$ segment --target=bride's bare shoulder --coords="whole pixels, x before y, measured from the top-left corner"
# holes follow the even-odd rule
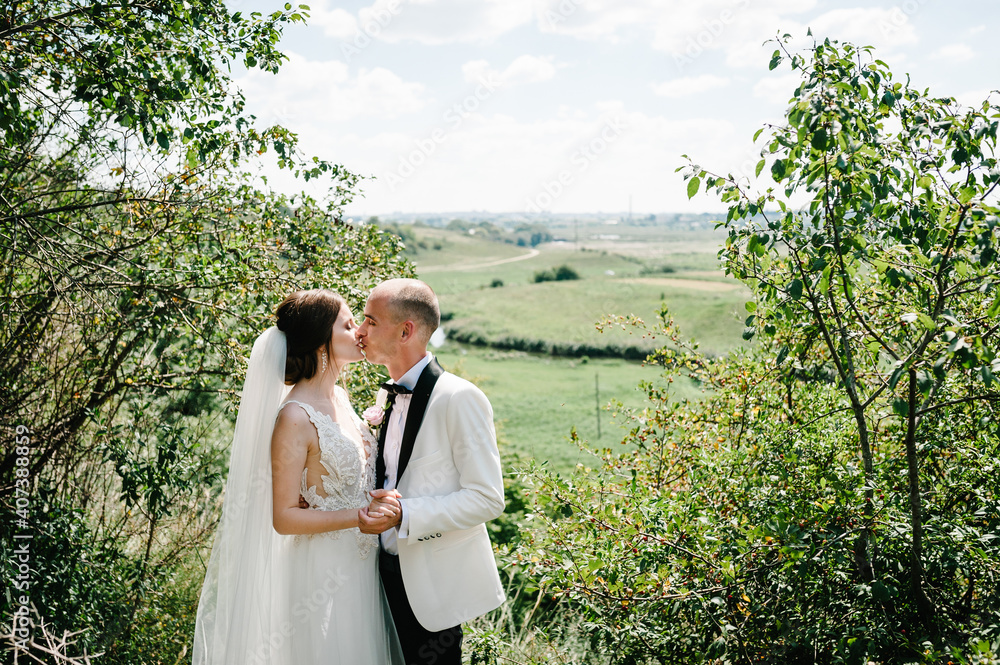
[[[297,439],[302,438],[308,440],[315,438],[315,429],[311,421],[310,413],[296,401],[288,401],[279,409],[274,428],[274,437]]]

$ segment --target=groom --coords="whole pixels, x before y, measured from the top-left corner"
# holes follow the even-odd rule
[[[462,623],[498,607],[505,600],[485,523],[504,511],[504,488],[490,402],[475,385],[443,370],[426,348],[441,319],[436,295],[426,283],[412,279],[394,279],[380,283],[369,296],[356,337],[368,360],[385,366],[392,380],[378,394],[377,404],[387,407],[379,432],[376,487],[400,492],[401,514],[391,519],[370,517],[363,510],[361,531],[381,534],[380,573],[407,664],[461,665]]]

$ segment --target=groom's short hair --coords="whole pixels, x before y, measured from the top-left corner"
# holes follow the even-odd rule
[[[424,336],[429,337],[440,326],[440,310],[436,295],[429,285],[417,279],[401,279],[387,280],[380,284],[376,289],[386,291],[388,305],[393,317],[398,321],[413,320],[417,322],[423,330]]]

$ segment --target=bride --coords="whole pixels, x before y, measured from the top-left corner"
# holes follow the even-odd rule
[[[253,347],[237,419],[222,517],[207,570],[196,621],[193,665],[360,665],[402,662],[397,639],[384,603],[377,570],[378,536],[362,534],[357,527],[362,513],[390,523],[401,509],[396,492],[373,491],[377,441],[351,407],[346,391],[336,383],[343,367],[363,357],[354,337],[356,324],[345,301],[333,291],[318,289],[290,294],[276,309],[277,325],[260,334]]]

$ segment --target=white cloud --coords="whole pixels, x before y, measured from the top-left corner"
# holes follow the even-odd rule
[[[859,46],[871,45],[881,50],[895,48],[916,43],[918,39],[914,26],[910,21],[910,16],[898,8],[889,9],[873,8],[834,9],[807,22],[818,40],[828,38],[852,42]]]
[[[529,55],[522,55],[515,59],[502,71],[491,68],[488,61],[484,60],[469,61],[463,65],[462,70],[464,78],[468,82],[490,81],[502,85],[515,85],[548,81],[554,77],[558,68],[566,65],[557,64],[553,56],[538,57]]]
[[[539,0],[535,7],[535,16],[537,28],[544,33],[569,35],[582,39],[600,39],[616,42],[620,39],[619,32],[624,28],[646,24],[652,15],[658,11],[667,9],[663,0],[591,0],[587,2],[580,0]]]
[[[337,61],[311,61],[293,52],[288,52],[289,60],[282,67],[278,76],[255,69],[236,81],[261,121],[266,123],[275,122],[283,124],[295,131],[304,126],[315,125],[322,126],[334,122],[344,122],[361,117],[378,117],[391,118],[418,111],[426,105],[424,84],[404,81],[392,72],[384,68],[361,69],[352,78],[345,63]]]
[[[932,57],[940,58],[953,63],[957,63],[966,62],[973,59],[975,55],[974,51],[967,45],[959,43],[955,43],[941,47],[932,54]]]
[[[674,119],[630,111],[621,103],[613,100],[592,105],[589,110],[565,107],[550,116],[534,119],[517,119],[505,114],[470,114],[464,123],[432,141],[398,135],[384,139],[378,151],[369,148],[358,151],[366,160],[355,168],[375,174],[377,180],[366,182],[366,199],[356,205],[356,209],[374,213],[396,210],[443,210],[441,201],[448,201],[448,210],[477,209],[525,211],[536,205],[541,209],[559,211],[625,210],[631,193],[644,210],[678,210],[677,201],[686,201],[683,180],[673,170],[684,162],[679,156],[686,152],[724,170],[757,163],[743,155],[731,122],[709,118]],[[707,199],[694,202],[694,210],[715,205]]]
[[[438,45],[457,42],[474,43],[493,40],[513,29],[531,22],[533,0],[479,0],[472,2],[465,0],[376,0],[373,4],[360,10],[357,16],[357,24],[365,34],[391,43],[412,42],[429,45]]]
[[[341,8],[329,8],[329,0],[311,0],[308,24],[321,27],[326,35],[343,40],[353,40],[360,32],[359,23],[355,16]]]
[[[882,57],[901,47],[915,44],[918,38],[909,14],[897,7],[890,9],[859,7],[839,8],[817,14],[816,10],[823,6],[816,0],[702,0],[698,2],[680,2],[676,0],[542,0],[536,10],[536,21],[540,31],[614,43],[619,41],[645,39],[654,49],[672,55],[678,71],[682,73],[705,53],[718,50],[725,53],[728,65],[738,67],[757,67],[766,63],[773,46],[761,46],[764,42],[786,33],[793,36],[791,48],[797,50],[811,45],[814,40],[805,34],[810,27],[816,39],[830,38],[878,48]]]
[[[277,77],[254,70],[240,79],[251,111],[263,122],[278,121],[299,132],[304,149],[377,178],[361,183],[368,197],[352,205],[351,212],[482,210],[522,210],[566,171],[568,182],[546,208],[557,211],[623,210],[632,194],[636,210],[665,211],[723,209],[717,200],[703,194],[688,202],[680,174],[674,174],[684,152],[715,173],[753,174],[761,148],[749,139],[762,124],[779,123],[801,77],[784,66],[768,74],[766,65],[776,45],[764,43],[779,32],[792,34],[791,51],[812,45],[807,28],[816,36],[868,44],[898,72],[905,56],[914,74],[934,85],[946,80],[963,103],[981,102],[997,57],[989,50],[988,33],[971,27],[994,20],[996,10],[966,16],[928,2],[863,3],[856,0],[411,0],[367,0],[350,4],[331,0],[307,0],[313,7],[310,29],[286,34],[298,52],[325,53],[316,61],[294,54]],[[355,62],[343,48],[356,44],[358,34],[366,43],[384,41]],[[421,164],[393,187],[387,177],[413,156]],[[625,121],[620,134],[601,135],[615,118]],[[952,66],[973,51],[978,67]],[[486,101],[496,82],[504,83],[497,100]],[[722,89],[735,103],[713,104]],[[579,159],[587,147],[596,159]],[[891,5],[918,7],[908,13]],[[266,0],[232,0],[252,4]]]
[[[710,75],[703,75],[696,77],[683,77],[659,83],[651,84],[654,93],[660,96],[675,98],[695,95],[709,90],[726,86],[729,82],[729,78]]]
[[[772,75],[761,79],[753,86],[753,93],[755,97],[763,99],[771,104],[784,106],[788,104],[803,77],[795,73]]]
[[[984,88],[968,90],[954,95],[956,101],[965,106],[980,109],[984,101],[989,101],[993,104],[1000,104],[1000,94],[995,91],[997,89],[992,90]]]
[[[534,83],[546,81],[552,79],[555,75],[557,67],[552,56],[548,56],[540,58],[528,55],[522,55],[513,61],[505,70],[502,75],[505,81],[511,83]]]
[[[538,26],[542,32],[565,34],[585,39],[604,39],[616,42],[627,31],[641,29],[651,33],[653,48],[680,56],[693,45],[703,49],[721,47],[731,40],[734,33],[742,32],[746,23],[768,25],[770,37],[786,14],[800,14],[815,7],[818,0],[702,0],[698,2],[684,2],[677,0],[591,0],[585,3],[578,0],[542,0],[536,10]]]

